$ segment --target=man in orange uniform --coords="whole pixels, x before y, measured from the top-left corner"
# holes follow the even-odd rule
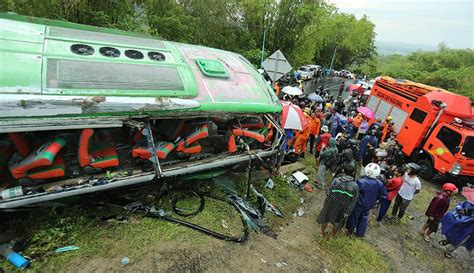
[[[310,116],[309,116],[308,120],[310,124],[310,133],[309,137],[310,143],[310,154],[313,154],[314,144],[315,137],[319,135],[319,134],[321,123],[320,119],[318,118],[314,112],[312,114],[310,109],[308,109],[309,113]],[[306,113],[306,108],[305,111]]]
[[[389,135],[394,131],[393,124],[394,126],[394,123],[391,116],[388,116],[385,121],[383,125],[382,137],[381,138],[380,142],[384,142]]]
[[[278,83],[277,80],[274,84],[274,88],[276,96],[278,97],[280,92],[280,88]]]
[[[295,143],[294,145],[295,153],[301,156],[302,157],[304,157],[306,151],[307,143],[310,133],[310,127],[309,120],[306,124],[302,131],[297,131],[296,135],[295,136]],[[309,115],[305,112],[305,116],[307,120],[308,120]]]
[[[363,117],[361,113],[358,113],[353,119],[353,125],[358,129],[360,126],[363,120]]]

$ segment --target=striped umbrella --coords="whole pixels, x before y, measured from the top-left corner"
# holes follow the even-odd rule
[[[284,101],[282,101],[283,108],[282,115],[282,127],[285,129],[290,129],[303,130],[308,124],[308,122],[302,110],[296,105],[290,102]]]

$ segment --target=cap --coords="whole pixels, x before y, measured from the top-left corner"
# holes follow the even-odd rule
[[[322,126],[321,131],[326,132],[330,131],[329,130],[327,125],[323,125],[325,126]]]

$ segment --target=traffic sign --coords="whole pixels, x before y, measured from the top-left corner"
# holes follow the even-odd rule
[[[292,67],[286,59],[282,52],[279,49],[275,52],[263,62],[262,66],[272,80],[272,81],[276,81],[280,78],[287,73],[291,71]]]

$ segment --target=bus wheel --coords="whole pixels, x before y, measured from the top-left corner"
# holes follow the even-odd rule
[[[419,172],[419,176],[424,179],[427,180],[428,180],[432,178],[434,173],[433,166],[430,160],[426,159],[421,159],[423,160],[419,160],[417,163],[421,168]]]

